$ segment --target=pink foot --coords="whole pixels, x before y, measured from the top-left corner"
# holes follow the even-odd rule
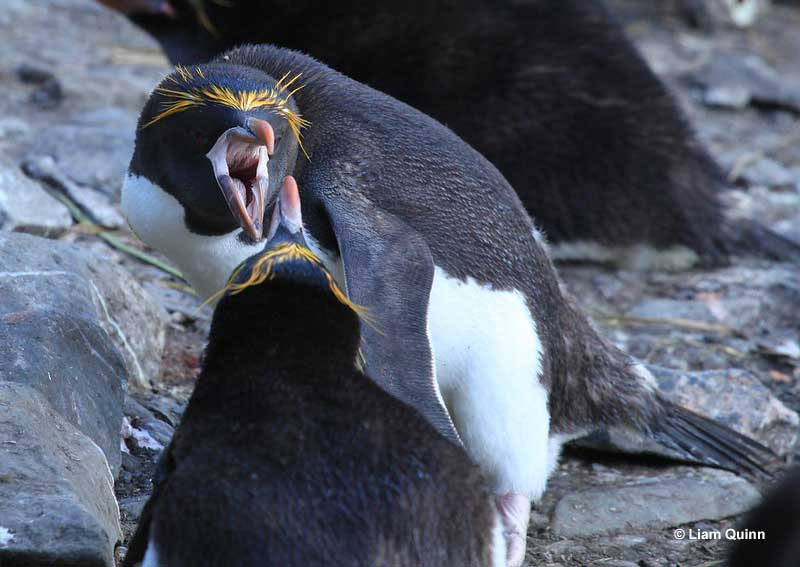
[[[530,515],[530,499],[524,494],[510,492],[496,497],[496,505],[501,517],[507,549],[507,567],[520,567],[525,557],[527,531]]]

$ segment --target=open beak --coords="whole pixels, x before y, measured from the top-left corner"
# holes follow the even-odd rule
[[[276,201],[267,235],[267,241],[271,240],[281,226],[285,228],[290,235],[299,235],[299,239],[305,243],[301,231],[303,227],[299,191],[298,186],[294,177],[290,175],[285,177],[281,185]]]
[[[268,201],[269,178],[267,165],[270,155],[274,153],[275,137],[273,130],[269,123],[263,120],[248,118],[247,128],[235,127],[227,130],[221,135],[206,156],[211,162],[217,183],[232,214],[249,237],[256,242],[262,239],[264,228],[263,224],[265,208]]]

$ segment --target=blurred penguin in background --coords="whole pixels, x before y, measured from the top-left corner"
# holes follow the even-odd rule
[[[630,269],[685,269],[696,265],[713,266],[728,264],[731,255],[748,254],[779,260],[800,261],[800,246],[752,220],[729,218],[719,198],[727,183],[724,175],[698,141],[676,101],[651,70],[601,1],[576,0],[515,2],[419,0],[374,3],[356,0],[322,3],[305,0],[271,0],[262,2],[171,0],[181,17],[160,27],[148,25],[178,62],[198,62],[243,42],[267,42],[309,53],[342,73],[389,94],[436,118],[472,145],[504,174],[548,239],[554,260],[595,262]],[[721,10],[743,26],[759,14],[764,0],[717,0],[694,7],[715,14]]]

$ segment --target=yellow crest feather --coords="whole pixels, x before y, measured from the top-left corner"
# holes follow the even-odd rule
[[[178,65],[174,74],[167,78],[177,88],[157,87],[155,91],[166,99],[161,105],[163,110],[141,127],[144,129],[161,120],[195,106],[214,104],[244,111],[259,108],[266,108],[282,116],[287,122],[292,133],[306,157],[309,157],[302,143],[301,130],[309,126],[310,122],[289,107],[288,102],[293,95],[306,85],[300,85],[288,93],[286,89],[301,77],[302,73],[297,73],[290,79],[291,72],[287,72],[273,87],[256,90],[234,90],[228,87],[211,84],[201,87],[188,85],[198,77],[205,80],[205,75],[200,67],[190,68]]]
[[[338,285],[328,270],[323,265],[317,256],[309,249],[296,243],[283,243],[274,247],[260,256],[254,264],[248,277],[244,282],[236,283],[236,280],[244,267],[244,264],[238,267],[231,276],[227,284],[219,291],[207,299],[205,303],[211,303],[226,294],[235,295],[249,287],[261,284],[274,277],[273,266],[287,261],[302,260],[320,267],[327,281],[329,288],[336,299],[357,314],[359,318],[380,333],[373,316],[366,307],[353,303]]]

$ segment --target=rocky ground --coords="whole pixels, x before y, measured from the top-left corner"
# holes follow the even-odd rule
[[[7,0],[0,15],[0,34],[4,39],[0,77],[6,94],[0,101],[0,345],[0,408],[0,450],[0,565],[111,564],[115,541],[119,558],[149,493],[154,459],[168,442],[192,388],[210,316],[188,289],[127,231],[118,209],[120,182],[130,154],[138,108],[168,66],[155,43],[121,17],[87,0]],[[724,269],[673,274],[621,272],[594,266],[561,266],[564,281],[606,335],[655,369],[662,388],[677,399],[771,445],[787,462],[795,456],[800,394],[800,267],[743,258]],[[612,5],[652,66],[675,90],[705,143],[729,173],[732,190],[727,197],[735,214],[761,220],[777,231],[800,240],[800,49],[800,10],[780,5],[745,32],[723,25],[693,29],[675,11],[676,2],[613,1]],[[677,539],[675,529],[720,530],[733,526],[768,484],[709,469],[675,465],[661,458],[615,455],[595,450],[610,443],[630,449],[640,441],[613,434],[569,451],[536,511],[529,531],[529,566],[706,567],[721,565],[729,542]]]

